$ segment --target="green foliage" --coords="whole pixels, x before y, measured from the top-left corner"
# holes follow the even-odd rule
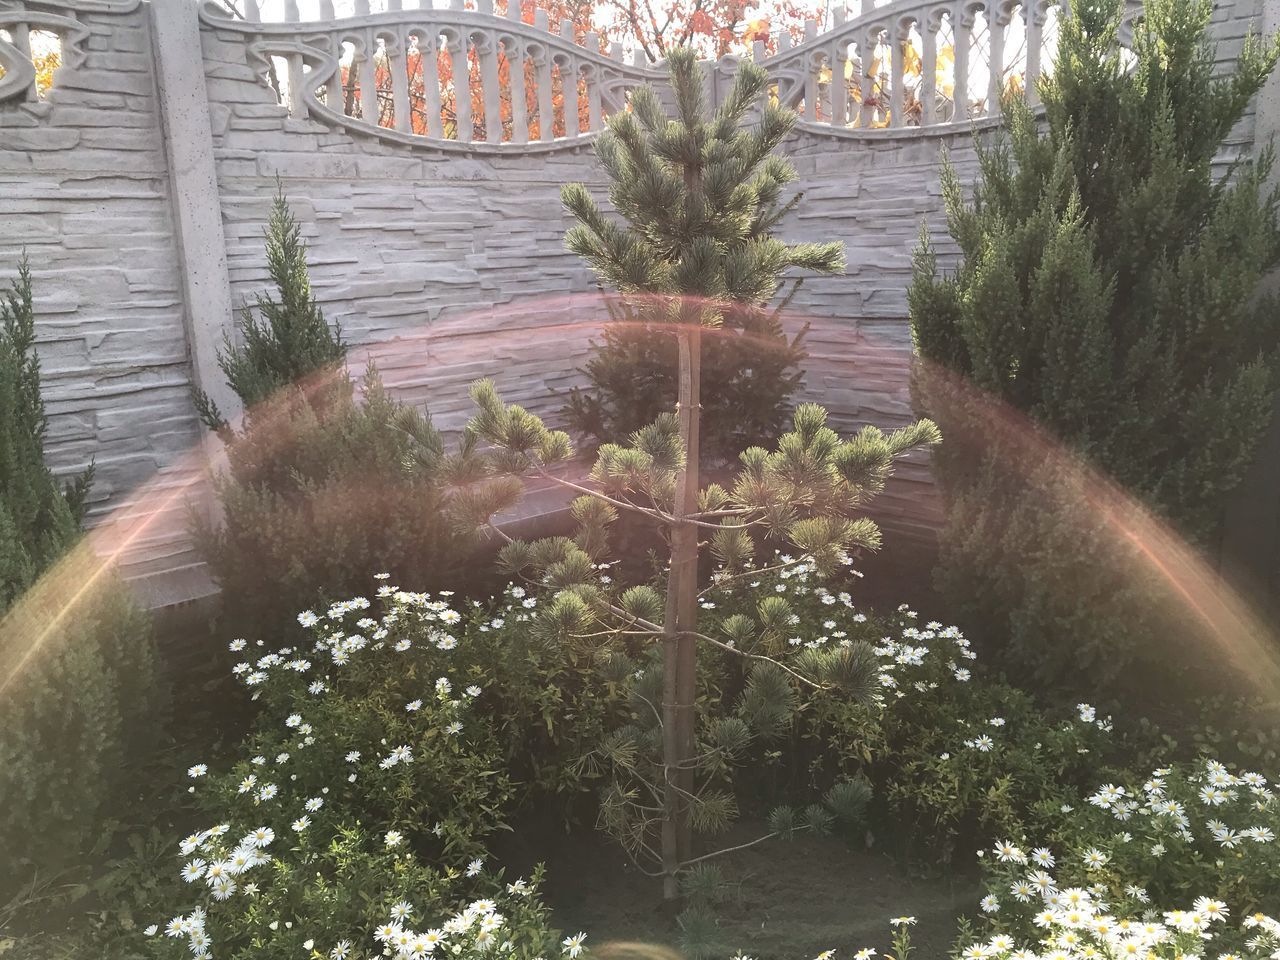
[[[783,839],[789,839],[793,837],[797,826],[797,815],[795,810],[788,806],[778,806],[770,811],[767,820],[770,831]]]
[[[780,321],[785,302],[776,309],[733,310],[734,326],[727,323],[704,333],[702,345],[702,452],[707,459],[730,464],[749,445],[772,442],[785,424],[789,404],[803,378],[798,368],[807,356],[801,344],[806,327],[788,340]],[[676,335],[667,324],[644,322],[634,304],[607,302],[611,318],[584,369],[591,387],[571,389],[564,411],[570,426],[593,446],[631,434],[676,405],[678,359]]]
[[[92,469],[62,488],[42,459],[47,420],[40,390],[40,367],[34,347],[34,318],[31,275],[24,259],[10,288],[0,299],[0,617],[0,699],[5,719],[0,735],[0,844],[7,868],[0,890],[23,880],[33,865],[48,870],[70,862],[95,835],[98,816],[123,784],[134,750],[148,745],[159,699],[150,622],[115,576],[78,540]]]
[[[822,621],[839,615],[845,623],[857,623],[850,608],[820,587],[808,586],[815,572],[811,562],[788,561],[780,572],[761,567],[756,580],[735,579],[706,593],[702,626],[709,642],[720,637],[734,639],[733,647],[709,645],[700,653],[699,721],[697,743],[699,790],[690,812],[700,834],[722,834],[737,818],[744,803],[759,814],[780,800],[787,804],[796,797],[791,790],[780,793],[766,785],[776,777],[786,781],[806,778],[804,744],[819,733],[808,719],[842,709],[860,710],[870,726],[878,721],[879,665],[866,641],[832,642],[829,655],[867,663],[856,684],[845,686],[813,681],[802,670],[815,661],[819,626],[786,621],[792,635],[813,636],[813,644],[766,645],[757,611],[776,609],[780,586],[788,597],[829,596],[841,606],[837,612],[814,600]],[[619,728],[585,757],[580,769],[602,782],[600,823],[640,860],[657,824],[645,811],[660,794],[662,727],[656,709],[662,690],[662,664],[657,649],[626,645],[632,669],[616,671],[620,683],[629,691],[632,711]],[[844,828],[861,827],[870,793],[868,780],[841,770],[820,773],[807,793],[814,801],[808,808],[776,807],[770,819],[770,832],[787,838],[798,831],[827,833],[837,821]],[[601,603],[598,623],[584,630],[587,637],[606,636],[615,616]]]
[[[1249,766],[1264,769],[1280,769],[1280,705],[1261,696],[1231,698],[1215,697],[1199,702],[1199,716],[1185,737],[1197,754],[1218,759],[1232,766]]]
[[[338,328],[330,329],[312,293],[306,259],[307,249],[299,227],[282,192],[277,191],[266,231],[267,270],[277,296],[261,292],[255,296],[254,309],[245,306],[239,328],[242,346],[226,335],[218,362],[230,386],[252,418],[256,406],[314,377],[318,383],[311,385],[320,392],[326,391],[325,373],[337,370],[344,361],[346,348]],[[209,429],[221,430],[229,426],[216,406],[203,392],[196,392],[196,405]]]
[[[1035,834],[1063,803],[1073,803],[1080,787],[1102,773],[1123,754],[1110,731],[1110,722],[1044,713],[1028,694],[1000,681],[980,677],[949,691],[945,696],[930,692],[915,697],[909,708],[889,713],[882,728],[885,737],[878,762],[871,767],[892,810],[900,820],[900,829],[934,866],[951,864],[956,853],[967,857],[971,845],[1007,835]]]
[[[713,326],[758,319],[754,313],[738,318],[736,306],[758,307],[773,299],[782,283],[782,271],[794,267],[830,274],[844,267],[841,244],[787,244],[770,234],[788,207],[779,203],[782,189],[796,178],[788,161],[772,154],[797,120],[794,113],[767,101],[767,71],[749,62],[741,63],[730,91],[713,115],[707,116],[701,69],[692,50],[673,50],[668,62],[677,108],[675,119],[668,118],[657,91],[646,86],[631,93],[631,110],[614,114],[595,149],[610,181],[609,203],[626,222],[626,227],[606,217],[582,184],[567,184],[562,191],[563,203],[578,222],[566,234],[566,245],[590,264],[605,285],[620,291],[642,322],[681,321]],[[753,128],[742,129],[749,112],[758,106],[761,118]]]
[[[645,516],[660,527],[669,544],[669,570],[661,625],[619,607],[599,580],[572,588],[580,603],[573,625],[580,632],[599,620],[602,633],[622,641],[638,632],[665,638],[643,675],[662,685],[661,698],[644,698],[627,751],[603,754],[615,771],[602,803],[602,820],[632,854],[660,859],[667,898],[677,895],[676,877],[692,846],[692,829],[719,833],[737,813],[736,796],[723,782],[750,738],[767,739],[784,727],[786,706],[744,701],[733,725],[696,702],[703,678],[697,648],[708,644],[741,657],[743,651],[697,631],[700,527],[715,531],[712,547],[728,577],[747,567],[762,535],[793,543],[827,573],[855,547],[877,547],[880,535],[872,521],[851,516],[880,486],[898,452],[939,439],[931,423],[888,437],[873,429],[846,443],[825,426],[825,410],[803,404],[774,451],[749,446],[739,455],[743,467],[733,485],[702,490],[699,479],[703,400],[702,381],[704,328],[735,327],[751,337],[791,267],[830,275],[844,269],[841,243],[785,243],[771,233],[791,204],[780,203],[782,189],[796,177],[789,162],[772,154],[795,124],[797,115],[770,100],[768,71],[744,60],[716,112],[708,114],[703,72],[692,49],[679,49],[666,60],[676,115],[669,117],[659,94],[647,85],[631,93],[629,110],[613,114],[596,150],[610,182],[608,200],[622,221],[607,217],[582,183],[565,185],[561,199],[576,222],[566,234],[566,245],[590,265],[602,284],[620,291],[624,310],[646,330],[668,323],[674,332],[662,340],[677,362],[662,374],[675,387],[676,412],[659,412],[651,424],[635,423],[627,444],[601,444],[591,477],[611,507]],[[532,470],[552,479],[544,464],[567,455],[570,446],[518,407],[507,407],[485,383],[474,397],[480,409],[467,431],[495,449],[493,473]],[[854,699],[864,691],[858,669],[847,657],[799,664],[818,673],[816,680],[788,667],[789,677],[818,690],[840,674]],[[585,529],[577,540],[600,555],[610,515]],[[765,416],[777,418],[783,394],[762,391]],[[716,434],[721,454],[737,445]],[[539,571],[567,588],[557,569]],[[758,662],[778,663],[762,653],[744,655]],[[714,370],[732,380],[746,372]],[[622,380],[645,372],[622,369]]]
[[[1004,135],[978,149],[981,175],[969,204],[954,169],[942,178],[949,226],[963,258],[954,274],[940,276],[927,236],[918,250],[910,306],[916,345],[926,364],[916,382],[923,405],[938,416],[949,441],[939,458],[939,474],[951,504],[939,578],[957,611],[1004,638],[1004,661],[1043,684],[1111,682],[1133,657],[1170,660],[1165,641],[1180,625],[1159,615],[1154,577],[1135,544],[1117,533],[1100,504],[1110,492],[1075,473],[1074,457],[1100,470],[1198,545],[1211,539],[1227,493],[1238,483],[1268,422],[1280,339],[1280,312],[1273,298],[1256,296],[1259,281],[1280,259],[1276,194],[1267,187],[1273,155],[1214,168],[1226,137],[1276,64],[1278,41],[1248,39],[1232,73],[1221,75],[1206,35],[1213,9],[1208,0],[1154,0],[1134,29],[1132,70],[1116,41],[1122,10],[1113,0],[1086,0],[1064,21],[1054,73],[1040,83],[1044,122],[1016,95],[1004,104]],[[1069,453],[1063,461],[1045,451],[1059,441]]]
[[[526,958],[559,952],[535,891],[541,874],[512,886],[487,860],[486,844],[530,788],[572,788],[563,768],[554,772],[557,739],[594,735],[611,699],[605,689],[584,690],[590,666],[540,644],[528,627],[537,604],[526,606],[517,589],[493,607],[472,606],[464,617],[442,596],[406,592],[384,582],[374,602],[358,596],[300,616],[309,633],[305,645],[268,654],[237,639],[230,647],[245,660],[233,670],[262,709],[234,764],[213,772],[198,764],[190,769],[201,807],[215,827],[192,834],[169,869],[195,873],[167,909],[189,919],[196,904],[206,910],[202,928],[217,955],[244,959],[264,955],[326,955],[344,940],[367,957],[376,929],[390,922],[420,932],[436,927],[477,898],[495,898],[505,921],[491,933],[511,942],[511,955]],[[445,932],[467,957],[485,953],[487,937],[474,940],[487,907],[472,907],[472,924]],[[208,873],[210,863],[237,863],[254,843],[270,859],[219,880]],[[156,957],[178,957],[189,940],[157,938]],[[402,900],[413,912],[399,920],[393,909]]]
[[[192,517],[198,545],[227,598],[226,613],[234,629],[247,635],[275,637],[297,610],[327,592],[358,589],[373,571],[384,570],[426,585],[457,582],[472,540],[446,519],[451,509],[434,466],[444,454],[437,433],[427,425],[426,435],[405,430],[406,417],[417,413],[388,398],[375,372],[367,373],[360,398],[350,397],[322,412],[305,403],[289,404],[269,429],[259,422],[237,435],[228,447],[229,471],[214,482],[223,513],[221,523]]]
[[[679,941],[683,954],[695,960],[709,960],[714,957],[724,956],[728,952],[715,914],[709,905],[699,901],[688,907],[677,918],[680,931]]]
[[[609,510],[574,504],[581,531],[573,541],[561,537],[507,544],[500,557],[504,567],[549,592],[535,632],[570,648],[592,639],[613,654],[624,654],[638,664],[634,711],[624,727],[584,758],[583,770],[605,778],[599,822],[638,860],[651,854],[661,821],[652,814],[662,804],[662,684],[665,667],[659,643],[637,650],[635,635],[662,635],[663,628],[654,618],[667,604],[657,584],[616,585],[598,560],[608,545],[608,528],[620,511],[638,512],[657,522],[670,522],[675,505],[676,477],[684,462],[674,416],[665,415],[621,444],[601,446],[592,475]],[[723,519],[703,521],[715,531],[716,583],[730,588],[755,570],[755,536],[793,542],[805,551],[804,569],[830,574],[848,560],[848,551],[878,546],[880,533],[870,519],[849,517],[883,486],[896,456],[916,446],[937,441],[937,431],[927,423],[886,435],[870,427],[846,442],[826,426],[825,410],[802,404],[773,452],[754,447],[744,452],[738,478],[701,499]],[[689,803],[690,824],[704,834],[722,833],[739,815],[731,772],[757,757],[766,744],[787,736],[797,712],[816,694],[865,705],[876,693],[876,666],[867,645],[792,649],[785,642],[794,617],[785,597],[754,595],[750,605],[732,610],[720,628],[718,612],[697,635],[698,644],[715,650],[715,659],[700,660],[696,774],[705,780]],[[519,407],[505,405],[486,380],[472,388],[479,410],[468,426],[470,436],[496,449],[487,474],[512,467],[552,477],[544,467],[564,454],[540,420]],[[724,546],[729,535],[739,543],[732,551]],[[595,553],[588,555],[578,544],[590,542]]]
[[[695,865],[680,876],[680,890],[683,896],[692,900],[697,900],[707,903],[713,903],[723,898],[725,878],[723,872],[716,864],[703,862]]]
[[[42,459],[47,423],[40,387],[40,364],[34,347],[35,327],[31,274],[25,257],[19,264],[17,278],[0,297],[0,492],[0,612],[8,608],[59,558],[78,537],[88,488],[92,480],[92,467],[63,488]]]
[[[847,441],[826,426],[826,411],[814,404],[802,404],[793,414],[793,429],[780,437],[774,450],[752,447],[741,454],[742,467],[727,489],[715,487],[715,510],[693,516],[714,528],[713,550],[723,565],[717,576],[732,576],[757,554],[756,536],[794,543],[824,571],[835,569],[853,549],[876,549],[881,541],[878,528],[869,518],[852,516],[883,488],[896,458],[916,448],[937,443],[940,435],[928,420],[888,434],[869,426]],[[674,523],[676,478],[684,463],[676,419],[669,413],[633,434],[628,444],[607,444],[600,448],[590,477],[600,489],[591,496],[606,506],[585,507],[585,497],[575,503],[574,514],[580,525],[577,542],[591,544],[597,557],[607,543],[607,529],[621,509],[640,513],[659,523]],[[548,430],[539,418],[518,406],[504,404],[489,381],[480,381],[471,388],[480,410],[466,426],[470,438],[490,446],[484,476],[506,471],[537,473],[555,481],[544,469],[568,457],[563,434]],[[517,541],[503,548],[504,569],[523,572],[531,565],[539,576],[554,575],[566,586],[562,575],[575,572],[580,583],[594,578],[597,569],[584,551],[569,564],[565,552],[571,545],[560,537],[527,545]]]
[[[841,822],[856,824],[862,822],[873,793],[872,786],[864,775],[853,778],[839,781],[830,788],[824,798],[826,805]]]
[[[130,766],[154,739],[155,716],[165,700],[158,676],[150,619],[115,576],[80,549],[54,566],[53,571],[10,609],[0,634],[0,659],[8,684],[3,692],[5,723],[0,735],[0,787],[6,800],[0,810],[0,843],[13,870],[5,879],[16,882],[32,864],[47,869],[73,862],[85,844],[95,841],[99,817],[127,783]],[[72,600],[73,585],[88,582],[91,586]]]
[[[8,905],[0,905],[0,956],[13,956],[28,960],[75,960],[89,953],[99,960],[140,960],[139,930],[149,924],[158,904],[172,900],[184,884],[173,872],[174,822],[191,816],[183,801],[171,790],[165,797],[149,797],[131,811],[138,824],[126,833],[116,821],[105,823],[90,852],[89,862],[61,873],[37,874]]]
[[[1081,704],[1069,717],[1046,711],[1027,693],[1001,680],[973,672],[976,655],[959,629],[932,621],[921,625],[915,612],[904,606],[891,615],[868,615],[855,608],[850,591],[835,592],[826,582],[813,585],[807,563],[760,574],[716,597],[714,616],[720,624],[732,624],[747,610],[767,611],[776,624],[769,649],[794,651],[786,664],[801,670],[816,658],[841,657],[859,665],[860,693],[840,697],[837,686],[811,700],[790,726],[787,766],[805,776],[843,831],[864,824],[872,791],[880,799],[878,814],[890,817],[875,828],[901,837],[908,857],[923,856],[931,870],[948,865],[966,844],[1043,828],[1048,812],[1075,797],[1076,791],[1136,747],[1112,734],[1110,722]],[[792,831],[803,822],[797,810],[786,815]],[[762,698],[763,703],[777,701],[777,693]]]
[[[305,245],[284,198],[277,196],[266,237],[269,269],[277,296],[258,295],[255,310],[246,309],[241,325],[242,348],[227,341],[219,363],[246,410],[243,429],[235,429],[198,396],[207,422],[227,444],[228,470],[214,481],[222,518],[191,517],[197,544],[225,595],[228,619],[235,630],[254,636],[274,636],[295,612],[321,596],[355,591],[377,569],[431,587],[456,581],[474,539],[446,516],[476,510],[471,500],[449,504],[443,478],[450,467],[441,437],[425,414],[388,397],[376,368],[369,366],[358,388],[343,365],[346,350],[337,332],[329,329],[310,292]]]

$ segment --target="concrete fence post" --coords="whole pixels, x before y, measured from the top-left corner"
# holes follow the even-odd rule
[[[215,163],[212,125],[204,73],[197,0],[150,0],[153,51],[175,229],[179,247],[179,262],[183,274],[184,316],[194,386],[208,395],[229,420],[241,413],[239,400],[226,384],[216,358],[224,336],[234,331],[234,315]],[[221,446],[210,433],[205,447],[212,467],[223,460]]]

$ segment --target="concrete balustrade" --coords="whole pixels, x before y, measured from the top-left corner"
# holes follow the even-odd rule
[[[475,10],[425,5],[407,8],[398,0],[388,11],[370,15],[365,2],[352,17],[299,22],[297,2],[286,3],[284,22],[264,23],[253,0],[242,19],[232,17],[222,4],[209,0],[201,10],[204,23],[244,35],[260,57],[257,67],[265,73],[282,63],[277,86],[293,117],[315,117],[336,126],[366,131],[393,142],[425,141],[438,148],[488,152],[556,149],[599,131],[610,114],[625,108],[629,91],[642,83],[663,83],[663,66],[626,61],[621,43],[604,52],[594,31],[577,40],[570,22],[557,34],[548,31],[544,13],[532,22],[494,15],[492,0],[483,0]],[[838,6],[827,31],[810,20],[803,40],[794,46],[786,36],[771,57],[757,41],[750,55],[770,72],[774,97],[799,114],[805,127],[838,135],[883,136],[892,130],[965,124],[998,114],[1001,92],[1012,88],[1033,92],[1042,71],[1051,65],[1059,6],[1051,0],[1016,3],[1011,0],[899,0],[854,12]],[[705,64],[716,91],[726,88],[736,57]],[[476,121],[474,105],[482,108],[483,122]]]

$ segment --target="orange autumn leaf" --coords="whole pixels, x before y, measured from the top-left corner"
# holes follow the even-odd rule
[[[749,21],[743,32],[742,39],[744,43],[752,43],[756,41],[766,41],[769,39],[771,26],[770,22],[766,17]]]
[[[689,31],[694,34],[711,35],[715,33],[717,29],[716,25],[709,14],[704,10],[696,10],[689,19],[688,26]]]
[[[35,90],[38,97],[43,98],[54,85],[54,72],[62,65],[61,59],[60,41],[54,34],[43,31],[32,31],[29,38],[32,62],[35,69]],[[4,77],[4,68],[0,65],[0,78]]]
[[[901,44],[903,55],[903,64],[904,74],[908,76],[920,76],[923,72],[923,62],[919,51],[914,44],[908,40]]]

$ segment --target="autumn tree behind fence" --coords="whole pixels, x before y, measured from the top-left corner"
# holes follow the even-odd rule
[[[769,16],[748,16],[749,5],[741,0],[679,0],[657,4],[642,0],[598,0],[594,2],[555,0],[522,0],[521,19],[530,24],[542,12],[551,31],[558,33],[571,23],[575,43],[607,53],[616,42],[632,49],[636,57],[651,62],[664,59],[672,49],[691,45],[708,58],[717,58],[762,42],[768,52],[776,51],[780,36],[801,40],[806,20],[825,21],[827,8],[821,3],[788,1],[778,4]],[[446,48],[435,52],[437,71],[434,78],[423,58],[433,56],[412,40],[406,56],[412,133],[430,135],[428,82],[439,82],[442,134],[447,139],[458,139],[458,116],[455,54]],[[571,118],[566,116],[565,76],[558,65],[552,66],[552,115],[545,119],[540,113],[534,63],[521,61],[530,139],[544,139],[543,123],[551,122],[551,137],[563,137],[590,129],[586,80],[578,78],[577,126],[570,130]],[[487,127],[479,55],[473,48],[467,56],[473,139],[484,140]],[[394,106],[390,59],[384,55],[374,57],[379,126],[392,126]],[[499,105],[504,141],[513,139],[511,59],[502,50],[498,54]],[[342,66],[343,113],[363,119],[359,81],[350,50]],[[496,0],[495,13],[507,15],[507,0]]]
[[[816,121],[854,127],[917,126],[963,120],[989,113],[997,93],[1020,93],[1026,86],[1025,72],[1035,44],[1038,63],[1042,47],[1049,61],[1057,29],[1057,9],[1049,8],[1033,35],[1018,18],[994,30],[981,13],[966,29],[961,52],[950,16],[941,17],[929,55],[917,24],[896,40],[885,31],[855,55],[828,56],[816,72]],[[550,101],[540,95],[539,66],[528,56],[513,61],[500,46],[496,51],[498,97],[487,96],[481,49],[467,45],[465,78],[456,75],[463,56],[455,43],[422,42],[412,34],[404,40],[403,66],[380,44],[373,54],[375,97],[364,103],[358,52],[347,42],[341,56],[341,112],[386,128],[396,127],[394,71],[407,70],[409,133],[452,140],[489,140],[488,111],[499,110],[501,142],[529,140],[549,140],[593,131],[587,77],[556,62],[550,64]],[[787,3],[766,16],[749,17],[743,2],[684,3],[656,8],[639,0],[603,0],[597,3],[523,0],[519,19],[565,37],[587,50],[607,55],[629,52],[638,64],[662,60],[674,46],[691,45],[708,60],[732,54],[772,55],[812,36],[814,25],[827,25],[833,15],[827,6]],[[1005,69],[997,85],[991,82],[988,49],[998,33]],[[900,118],[893,120],[894,76],[900,71]],[[516,132],[514,97],[524,99],[521,133]],[[459,111],[458,91],[464,91],[471,109]],[[507,17],[506,0],[496,0],[494,13]],[[962,86],[963,109],[957,109],[957,91]],[[365,112],[376,103],[377,117],[365,117]],[[963,86],[957,83],[957,72],[965,73]]]

